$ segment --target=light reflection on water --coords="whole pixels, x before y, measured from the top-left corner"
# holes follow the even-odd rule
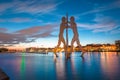
[[[81,58],[80,55],[82,53],[78,52],[72,53],[71,58],[67,60],[65,58],[64,53],[58,53],[59,57],[57,59],[51,52],[47,55],[43,54],[33,54],[29,53],[23,54],[25,53],[19,54],[0,54],[0,68],[1,68],[7,73],[11,80],[49,80],[47,79],[54,80],[67,80],[65,79],[72,80],[94,80],[119,80],[120,78],[119,76],[120,72],[120,54],[118,54],[115,52],[103,52],[99,53],[99,52],[86,53],[84,56],[84,58]]]

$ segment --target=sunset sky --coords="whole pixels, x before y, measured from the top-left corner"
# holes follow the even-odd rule
[[[62,16],[66,16],[66,13],[68,13],[68,17],[73,16],[75,17],[75,22],[76,20],[79,36],[79,38],[82,45],[91,44],[93,43],[98,44],[109,43],[114,44],[115,40],[120,40],[120,0],[0,0],[0,46],[6,46],[18,48],[31,47],[54,47],[57,45],[58,39],[59,30]],[[69,40],[69,45],[73,35],[73,33],[71,29],[68,30]],[[65,30],[64,32],[64,38],[65,36]]]

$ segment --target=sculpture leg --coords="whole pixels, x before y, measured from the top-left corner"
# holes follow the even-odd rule
[[[61,44],[62,41],[63,43],[63,37],[59,37],[58,44],[56,48],[58,52],[58,49]]]
[[[60,46],[61,42],[61,38],[59,38],[57,48]]]
[[[65,53],[66,59],[67,57],[67,52],[66,54],[67,50],[66,43],[65,44],[65,39],[63,38],[61,38],[63,45]]]
[[[53,53],[54,51],[55,56],[58,57],[57,52],[57,47],[55,47]]]
[[[74,36],[71,42],[71,52],[73,52],[73,45],[76,39],[75,38]]]
[[[61,41],[61,37],[59,37],[58,43],[57,47],[54,48],[54,53],[56,56],[57,58],[58,56],[57,54],[58,50],[58,49],[60,45],[62,40]]]
[[[71,42],[71,54],[73,51],[73,45],[75,41],[75,37],[74,36]]]
[[[66,50],[66,46],[64,38],[62,36],[61,40],[63,44],[64,48],[64,50]]]
[[[79,39],[77,39],[77,44],[82,52],[81,56],[82,58],[85,52],[80,43]]]

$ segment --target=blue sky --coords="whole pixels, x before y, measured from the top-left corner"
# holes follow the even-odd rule
[[[76,21],[79,35],[79,38],[82,45],[84,45],[94,43],[98,44],[109,43],[113,44],[115,40],[120,40],[120,0],[31,0],[0,0],[0,46],[8,46],[23,47],[21,46],[28,47],[32,47],[30,46],[39,47],[54,47],[57,45],[58,39],[59,29],[61,21],[61,17],[66,15],[67,12],[68,14],[70,19],[70,16],[74,16]],[[73,33],[71,29],[69,29],[69,45],[73,35]],[[65,30],[64,32],[64,37],[65,35]]]

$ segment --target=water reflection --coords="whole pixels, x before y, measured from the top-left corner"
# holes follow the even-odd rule
[[[25,78],[26,74],[25,76],[26,71],[25,73],[26,66],[25,59],[25,53],[22,53],[22,56],[20,68],[20,76],[21,80],[26,80]]]
[[[56,59],[55,63],[55,67],[57,79],[61,79],[61,80],[65,79],[65,65],[64,64],[65,62],[62,58],[61,60],[61,56],[60,58],[54,58]]]
[[[119,78],[120,70],[119,72],[120,64],[120,57],[115,55],[118,53],[114,52],[96,52],[94,53],[90,53],[84,54],[86,55],[82,58],[81,58],[77,55],[75,55],[79,53],[73,53],[71,58],[68,60],[67,61],[60,57],[61,58],[56,58],[55,66],[57,77],[57,79],[61,80],[62,78],[62,80],[69,79],[73,80],[73,79],[77,80],[75,79],[82,79],[86,80],[90,79],[90,80],[94,79],[99,80],[118,80],[120,77]]]
[[[71,58],[67,60],[65,58],[64,53],[60,53],[59,56],[61,57],[55,57],[55,66],[56,72],[57,80],[76,80],[80,79],[80,75],[77,73],[80,71],[76,69],[80,68],[80,66],[78,66],[82,60],[83,61],[84,61],[84,57],[82,58],[80,58],[80,54],[76,53],[78,54],[74,53],[72,53]]]
[[[99,53],[101,52],[95,52],[87,53],[83,56],[85,57],[80,57],[81,52],[74,52],[76,53],[72,53],[71,58],[67,60],[65,58],[64,53],[58,53],[59,57],[55,58],[57,57],[53,55],[51,56],[49,56],[49,54],[53,54],[54,53],[50,53],[47,55],[44,55],[42,56],[38,54],[24,54],[24,53],[18,56],[19,55],[13,54],[9,55],[9,54],[0,55],[0,65],[1,63],[0,68],[1,68],[9,75],[11,80],[48,80],[48,79],[55,80],[93,80],[118,80],[120,79],[119,75],[120,73],[119,68],[120,70],[120,54],[115,52],[105,52]],[[27,56],[30,55],[32,56]]]
[[[118,78],[117,79],[117,74],[119,74],[118,70],[120,69],[120,60],[118,56],[115,55],[118,53],[105,52],[107,53],[102,52],[104,53],[101,53],[101,58],[100,56],[101,60],[100,58],[101,64],[101,66],[103,73],[106,77],[106,79],[113,80],[117,80]]]

